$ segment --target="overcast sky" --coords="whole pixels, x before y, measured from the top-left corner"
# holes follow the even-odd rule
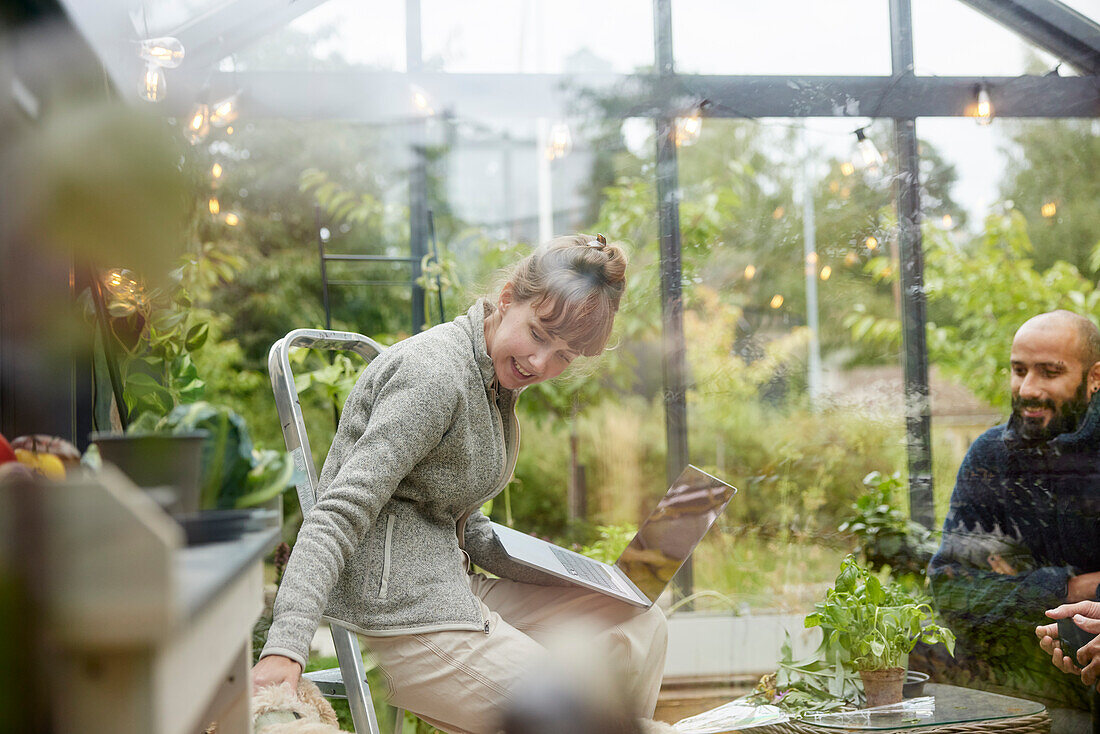
[[[678,71],[720,74],[790,74],[885,75],[890,73],[888,0],[770,0],[766,4],[744,0],[673,0],[674,48]],[[446,72],[562,72],[566,58],[584,48],[609,62],[613,71],[626,73],[653,64],[652,0],[438,0],[422,0],[423,57],[440,61]],[[1027,57],[1038,55],[1049,68],[1057,62],[957,0],[913,0],[916,73],[920,75],[1012,76],[1024,72]],[[351,61],[394,70],[405,70],[404,3],[371,2],[367,13],[362,0],[330,0],[293,23],[295,28],[308,31],[332,24],[337,29],[329,47]],[[995,199],[1003,170],[1005,138],[998,121],[985,128],[968,119],[928,119],[918,121],[918,135],[936,145],[961,175],[954,194],[977,222]],[[807,121],[812,145],[838,155],[851,145],[852,119],[815,119]],[[1068,0],[1067,4],[1092,18],[1100,18],[1100,0]]]

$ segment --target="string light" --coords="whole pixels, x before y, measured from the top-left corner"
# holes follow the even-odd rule
[[[832,180],[829,184],[829,191],[832,193],[837,193],[840,189],[840,185],[838,181]]]
[[[228,212],[224,214],[223,219],[226,225],[233,227],[237,226],[240,222],[240,219],[239,215],[233,212]]]
[[[224,172],[223,168],[221,164],[216,161],[211,168],[211,175],[215,181],[219,180],[222,176]]]
[[[573,144],[570,129],[566,123],[555,123],[550,130],[545,154],[548,160],[553,160],[563,158],[571,152]]]
[[[688,116],[675,118],[675,144],[678,146],[689,146],[695,143],[701,135],[702,121],[702,110],[706,103],[705,101],[693,110]]]
[[[822,281],[827,281],[831,276],[832,270],[831,266],[826,265],[821,269],[820,273],[820,277]]]
[[[840,164],[840,172],[845,176],[849,176],[853,174],[855,169],[854,165],[849,161],[845,161]]]
[[[782,206],[778,206],[773,210],[772,217],[774,220],[778,220],[782,218],[785,213],[785,208]]]
[[[845,258],[845,263],[850,266],[855,264],[858,260],[858,255],[853,251],[849,251]]]
[[[215,197],[211,197],[208,202],[208,206],[209,210],[212,215],[217,215],[220,211],[220,204],[219,200]]]
[[[237,118],[239,114],[239,92],[234,94],[214,104],[210,111],[209,118],[210,124],[216,127],[221,128],[227,126]]]
[[[770,302],[770,307],[773,309],[778,309],[783,305],[784,301],[784,297],[780,294],[775,294],[772,298]]]
[[[434,114],[434,110],[429,97],[423,89],[413,84],[410,88],[411,100],[416,113],[425,116],[430,116]]]
[[[811,265],[815,265],[818,261],[818,254],[815,252],[809,252],[806,257],[806,262]]]
[[[1040,210],[1041,214],[1044,218],[1053,218],[1057,212],[1057,207],[1055,202],[1047,202],[1042,205]]]
[[[184,56],[184,50],[182,44],[177,39],[169,37],[142,40],[139,47],[139,56],[146,61],[145,69],[139,91],[142,98],[151,102],[157,102],[163,100],[166,92],[166,81],[164,69],[178,67]]]
[[[747,265],[744,271],[744,276],[746,280],[752,280],[754,277],[757,271],[756,267],[753,264]]]
[[[226,134],[229,135],[233,135],[234,131],[234,127],[231,125],[226,128]]]
[[[154,63],[163,68],[176,68],[182,63],[185,53],[184,48],[179,40],[173,37],[160,37],[141,41],[139,55],[148,62]]]
[[[865,241],[865,245],[869,251],[874,251],[878,247],[879,243],[877,239],[873,236],[868,236]]]
[[[994,111],[988,90],[985,84],[979,84],[975,89],[975,97],[974,116],[979,125],[989,125],[992,121],[994,115]]]
[[[198,104],[189,118],[186,126],[185,133],[188,140],[192,145],[196,145],[204,140],[210,131],[210,117],[209,106],[204,103]]]
[[[854,131],[857,139],[857,151],[859,155],[859,161],[863,167],[873,173],[877,173],[883,164],[883,158],[872,140],[865,135],[865,128],[859,128]]]
[[[143,78],[140,93],[143,99],[150,102],[159,102],[164,98],[166,90],[166,85],[164,69],[155,63],[150,62],[146,65],[146,69]]]
[[[953,224],[953,220],[952,216],[948,214],[944,214],[941,221],[943,227],[948,229],[952,228]]]

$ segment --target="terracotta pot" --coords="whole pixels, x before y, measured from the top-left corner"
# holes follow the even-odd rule
[[[907,671],[901,667],[890,668],[875,670],[861,670],[860,675],[863,682],[866,699],[865,708],[883,705],[898,703],[903,700],[903,686]]]

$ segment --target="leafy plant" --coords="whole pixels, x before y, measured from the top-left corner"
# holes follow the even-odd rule
[[[866,670],[897,667],[918,641],[934,644],[941,641],[953,654],[955,638],[951,631],[932,623],[933,611],[925,596],[907,591],[901,584],[883,582],[849,555],[843,560],[834,587],[827,591],[825,598],[805,620],[805,627],[821,626],[828,657],[833,662],[835,674],[840,675],[843,667]]]
[[[861,554],[872,570],[878,571],[886,567],[899,581],[903,577],[917,581],[916,586],[923,586],[927,565],[937,548],[933,533],[923,526],[909,519],[905,513],[893,506],[893,499],[905,488],[899,471],[886,475],[874,470],[862,480],[868,490],[851,505],[854,514],[842,522],[838,529],[842,532],[851,532],[856,536]]]
[[[793,660],[791,639],[788,632],[781,648],[781,658],[777,672],[763,676],[748,699],[754,703],[774,705],[789,713],[799,714],[811,711],[830,711],[849,705],[858,705],[862,697],[862,681],[856,672],[843,666],[831,665],[828,661],[828,640],[824,640],[814,653],[800,660]]]
[[[254,450],[245,421],[230,409],[203,402],[179,406],[160,419],[147,412],[128,428],[128,433],[163,433],[174,434],[205,431],[209,434],[204,441],[202,457],[200,507],[205,509],[224,508],[244,508],[261,504],[279,495],[295,481],[296,473],[294,466],[285,452]]]

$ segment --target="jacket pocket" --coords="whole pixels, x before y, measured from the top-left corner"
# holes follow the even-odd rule
[[[391,550],[393,530],[396,519],[395,514],[389,514],[387,518],[385,534],[383,560],[381,579],[378,595],[378,599],[387,599],[388,589],[389,576],[391,568]]]

